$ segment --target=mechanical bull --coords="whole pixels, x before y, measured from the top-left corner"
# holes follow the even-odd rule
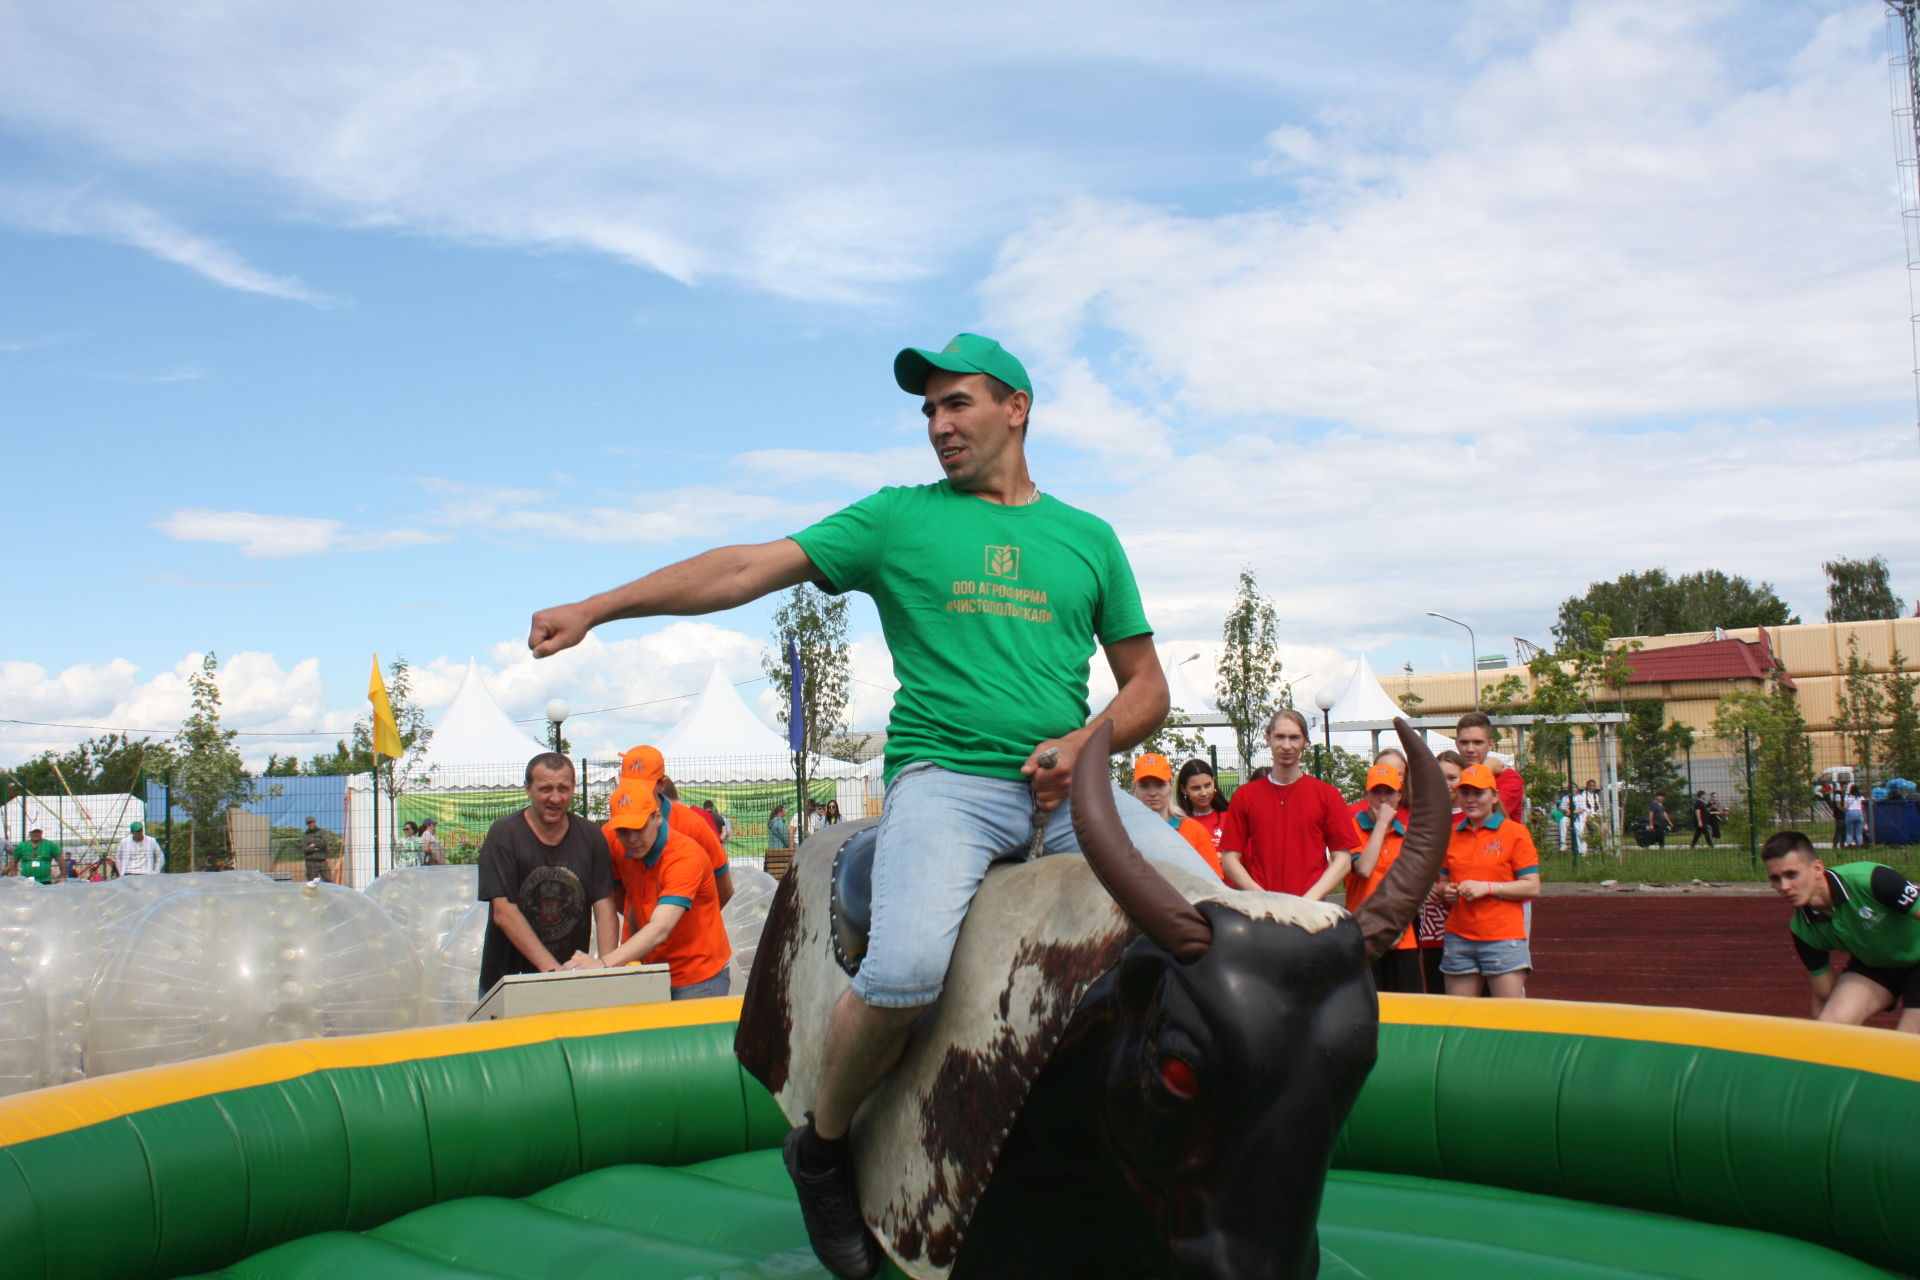
[[[1376,1056],[1378,1009],[1368,961],[1393,945],[1434,880],[1448,845],[1449,811],[1445,781],[1419,736],[1397,722],[1411,769],[1412,817],[1400,857],[1358,914],[1287,895],[1242,892],[1148,861],[1126,840],[1107,779],[1108,725],[1083,748],[1073,782],[1073,819],[1085,857],[1057,856],[999,866],[987,876],[964,925],[941,998],[920,1018],[901,1062],[864,1103],[852,1131],[865,1221],[894,1262],[918,1280],[1024,1277],[1168,1277],[1174,1280],[1280,1280],[1318,1274],[1317,1216],[1333,1143]],[[798,1124],[814,1098],[829,1011],[849,980],[834,954],[833,862],[852,831],[836,827],[804,846],[778,893],[750,980],[735,1048],[742,1062]]]

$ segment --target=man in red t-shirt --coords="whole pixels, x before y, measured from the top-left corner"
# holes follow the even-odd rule
[[[1242,889],[1281,892],[1318,900],[1342,884],[1354,853],[1363,843],[1341,793],[1326,782],[1304,775],[1299,762],[1310,741],[1305,719],[1299,712],[1287,708],[1275,714],[1267,729],[1267,743],[1274,760],[1270,774],[1235,789],[1224,824],[1220,850],[1223,873],[1229,884]]]
[[[1517,768],[1510,764],[1497,769],[1489,759],[1493,741],[1492,726],[1488,716],[1478,710],[1461,715],[1456,728],[1456,748],[1468,766],[1477,764],[1485,766],[1494,773],[1498,801],[1505,814],[1517,822],[1524,823],[1527,817],[1524,778]]]

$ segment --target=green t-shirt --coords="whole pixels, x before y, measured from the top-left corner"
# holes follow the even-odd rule
[[[60,846],[56,842],[45,840],[35,843],[23,840],[15,845],[12,856],[18,863],[18,874],[38,880],[42,884],[51,884],[56,863],[61,854]]]
[[[1920,918],[1913,917],[1913,887],[1903,876],[1882,864],[1856,861],[1826,869],[1833,900],[1831,914],[1821,915],[1805,908],[1795,912],[1789,925],[1795,938],[1823,951],[1844,951],[1863,964],[1884,968],[1904,968],[1920,964]],[[1873,882],[1877,871],[1885,871],[1886,892],[1876,892]]]
[[[1088,716],[1088,674],[1095,643],[1108,644],[1150,632],[1128,560],[1109,524],[1046,495],[1029,505],[1003,506],[959,491],[944,481],[919,487],[888,487],[793,536],[818,569],[828,592],[863,591],[875,600],[900,686],[890,717],[885,753],[887,780],[911,763],[932,762],[962,773],[1018,779],[1020,766],[1039,743],[1082,727]]]

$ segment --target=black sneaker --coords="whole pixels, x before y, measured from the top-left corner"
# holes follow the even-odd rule
[[[882,1253],[862,1219],[854,1174],[850,1163],[844,1163],[823,1174],[810,1175],[802,1171],[798,1148],[808,1128],[803,1125],[792,1130],[783,1143],[783,1161],[794,1183],[812,1248],[821,1263],[840,1280],[867,1280],[879,1273]]]

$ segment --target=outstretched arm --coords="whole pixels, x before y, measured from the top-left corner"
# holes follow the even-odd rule
[[[1118,641],[1103,647],[1118,687],[1114,699],[1084,727],[1037,745],[1021,769],[1030,778],[1037,805],[1045,809],[1055,809],[1066,797],[1078,751],[1095,726],[1108,717],[1115,721],[1111,741],[1116,750],[1138,745],[1165,720],[1171,703],[1165,678],[1150,633]],[[1036,763],[1041,752],[1051,746],[1060,752],[1056,766],[1044,770]]]
[[[666,567],[627,584],[576,603],[542,609],[533,615],[528,644],[536,657],[546,657],[578,644],[594,627],[615,620],[663,615],[690,616],[725,610],[818,576],[817,570],[800,546],[788,537],[765,543],[718,548]]]

